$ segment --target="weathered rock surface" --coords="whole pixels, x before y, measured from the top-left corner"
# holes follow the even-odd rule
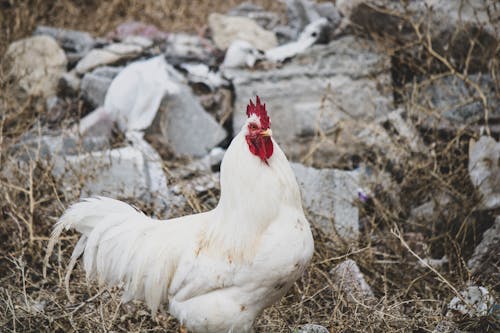
[[[106,66],[102,67],[99,67],[90,73],[86,73],[81,81],[81,92],[83,97],[88,101],[95,107],[104,105],[104,102],[107,91],[113,79],[124,68],[120,67],[113,67]]]
[[[227,134],[223,127],[215,121],[216,120],[205,111],[198,100],[187,85],[181,84],[179,87],[179,92],[165,97],[162,102],[150,128],[146,131],[158,137],[172,148],[176,154],[199,157],[205,155],[225,138]]]
[[[254,21],[245,17],[228,16],[220,14],[213,13],[209,15],[209,26],[212,32],[214,41],[217,47],[225,51],[231,44],[234,40],[242,40],[247,41],[259,50],[266,50],[278,45],[277,39],[274,33],[266,30],[261,27]]]
[[[358,196],[358,178],[359,174],[355,171],[346,171],[331,169],[317,169],[297,163],[291,164],[301,190],[304,207],[308,214],[311,218],[310,222],[316,226],[323,232],[330,235],[335,233],[348,243],[356,243],[359,236],[359,213],[357,208],[354,203]]]
[[[360,132],[366,123],[370,122],[392,110],[392,90],[389,72],[389,57],[375,51],[375,45],[371,42],[348,36],[331,42],[327,45],[316,45],[310,48],[308,52],[297,56],[290,62],[280,68],[252,71],[229,69],[224,72],[226,77],[232,79],[235,92],[235,113],[233,117],[233,129],[238,132],[246,118],[244,111],[249,99],[257,94],[266,102],[273,126],[273,134],[289,157],[293,159],[305,156],[310,149],[308,142],[319,131],[328,134],[344,123],[354,126],[349,128],[349,134],[354,135]]]
[[[56,94],[58,82],[62,74],[66,72],[67,60],[66,56],[64,52],[53,38],[49,36],[34,36],[19,40],[10,44],[4,57],[5,63],[8,65],[6,75],[13,78],[17,83],[21,89],[25,91],[28,95],[39,95],[46,97]]]
[[[498,162],[500,159],[500,142],[495,141],[494,137],[482,136],[477,142],[472,139],[469,143],[469,161],[468,165],[469,175],[473,185],[477,187],[482,196],[481,205],[483,209],[494,209],[500,207],[500,166]]]
[[[164,54],[169,64],[176,66],[183,63],[190,62],[200,62],[209,65],[216,65],[216,60],[212,52],[215,47],[211,41],[196,35],[192,35],[184,33],[171,33],[168,38]]]
[[[47,35],[53,37],[64,50],[70,63],[77,61],[87,54],[91,50],[95,43],[93,37],[89,33],[73,30],[45,26],[41,25],[36,28],[33,35]]]
[[[83,74],[94,69],[95,68],[100,66],[109,65],[117,62],[121,60],[133,58],[137,56],[142,52],[143,48],[140,46],[132,44],[116,43],[108,45],[104,48],[100,49],[93,49],[84,57],[77,63],[76,68],[76,72],[79,74]]]
[[[375,298],[372,290],[366,281],[355,261],[351,259],[349,259],[335,266],[330,272],[337,286],[344,291],[350,302],[354,302],[373,301]]]
[[[495,267],[498,267],[499,262],[498,253],[500,253],[500,216],[497,216],[493,225],[487,230],[483,234],[481,242],[476,247],[472,256],[467,263],[469,269],[474,273],[479,273],[485,275],[500,275]]]

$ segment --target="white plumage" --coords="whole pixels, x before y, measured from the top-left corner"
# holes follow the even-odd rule
[[[208,212],[162,221],[150,218],[123,202],[103,197],[86,199],[71,206],[56,224],[49,244],[47,259],[63,229],[75,228],[82,236],[73,253],[70,268],[81,254],[87,277],[109,285],[123,285],[124,300],[143,299],[154,313],[162,303],[168,303],[169,312],[192,332],[251,332],[254,320],[264,309],[280,299],[300,276],[313,255],[313,241],[309,225],[304,215],[298,186],[288,161],[278,145],[273,141],[274,152],[266,162],[250,152],[247,140],[250,122],[260,122],[252,115],[229,147],[221,164],[221,198],[216,208]]]

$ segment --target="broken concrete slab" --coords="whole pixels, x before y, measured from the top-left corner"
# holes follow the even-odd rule
[[[338,286],[347,296],[350,302],[356,303],[359,302],[371,302],[375,300],[373,292],[371,288],[366,281],[358,266],[354,260],[348,259],[334,267],[330,272],[334,280],[336,286]]]
[[[390,61],[387,56],[376,51],[374,43],[348,36],[334,41],[327,45],[315,45],[305,53],[297,56],[290,62],[280,68],[261,70],[224,69],[224,75],[232,80],[236,96],[234,106],[233,127],[237,132],[244,123],[246,118],[245,112],[249,99],[257,94],[266,102],[273,126],[273,134],[289,157],[293,159],[305,156],[310,147],[306,143],[319,131],[327,134],[343,121],[350,121],[358,124],[357,134],[364,128],[359,124],[366,124],[392,111],[392,89],[389,71]]]
[[[311,223],[317,227],[323,232],[328,235],[337,234],[340,238],[349,243],[356,243],[359,236],[359,214],[358,209],[355,205],[355,201],[358,197],[358,193],[359,185],[358,181],[359,173],[355,171],[347,171],[331,169],[317,169],[297,163],[290,163],[294,172],[301,190],[304,207],[311,219]]]
[[[473,185],[476,187],[482,196],[481,202],[480,204],[482,209],[495,209],[500,207],[500,166],[498,162],[500,159],[500,142],[497,142],[494,138],[486,136],[481,136],[477,142],[473,139],[470,140],[469,145],[469,158],[468,167],[469,175]]]
[[[101,49],[94,49],[88,52],[76,65],[76,72],[81,75],[100,66],[110,65],[119,61],[136,57],[141,54],[144,49],[140,46],[132,44],[115,43],[107,46]]]

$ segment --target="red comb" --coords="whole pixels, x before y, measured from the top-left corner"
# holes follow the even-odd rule
[[[249,117],[253,114],[255,114],[260,120],[262,129],[266,129],[270,128],[270,119],[267,113],[265,104],[261,104],[259,96],[256,96],[256,104],[254,104],[251,99],[249,103],[247,106],[247,117]]]

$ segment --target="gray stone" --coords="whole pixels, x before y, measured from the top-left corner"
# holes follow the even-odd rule
[[[392,90],[389,70],[390,62],[388,57],[375,51],[374,43],[364,40],[359,40],[352,37],[346,37],[333,41],[327,45],[316,45],[310,48],[308,52],[298,55],[290,62],[280,68],[252,71],[232,69],[224,69],[224,75],[232,80],[235,92],[235,113],[233,117],[233,129],[238,132],[246,118],[245,112],[249,99],[258,94],[266,104],[272,121],[273,134],[289,157],[293,159],[303,158],[310,148],[309,142],[318,131],[328,133],[345,122],[350,122],[357,126],[356,131],[349,127],[351,134],[358,133],[363,129],[365,124],[389,113],[392,108]]]
[[[171,170],[172,177],[177,178],[186,178],[199,173],[212,173],[212,168],[219,166],[224,156],[225,150],[219,147],[216,147],[210,151],[207,155],[175,170]]]
[[[104,66],[106,67],[99,67],[90,73],[86,73],[81,81],[81,92],[83,97],[95,107],[104,105],[105,96],[113,78],[120,72],[122,68],[112,67]]]
[[[469,158],[468,169],[470,178],[472,183],[478,190],[482,196],[481,205],[481,209],[495,209],[500,207],[500,166],[498,162],[500,159],[500,142],[497,142],[494,138],[486,136],[481,136],[477,143],[473,138],[469,143]]]
[[[476,247],[472,256],[467,263],[468,267],[473,273],[488,274],[499,274],[495,267],[498,267],[499,262],[498,253],[500,253],[500,216],[497,216],[493,225],[483,233],[482,241]]]
[[[40,25],[36,29],[33,34],[36,35],[48,35],[54,38],[65,51],[70,63],[77,61],[87,54],[91,50],[94,45],[94,40],[90,33],[73,30],[52,27]]]
[[[203,108],[188,86],[179,82],[179,90],[176,94],[165,96],[156,115],[151,126],[148,130],[149,133],[161,137],[163,141],[171,147],[176,154],[199,157],[205,155],[225,138],[227,134],[223,127],[214,120]]]
[[[234,40],[243,40],[248,42],[258,49],[262,50],[266,50],[278,45],[277,39],[274,33],[266,30],[261,27],[253,20],[245,17],[227,16],[221,14],[213,13],[209,15],[209,26],[212,32],[213,39],[217,47],[225,51],[231,44]]]
[[[354,260],[349,259],[335,266],[330,272],[334,280],[334,284],[344,291],[349,301],[354,303],[366,301],[371,301],[375,300],[373,292],[370,286],[369,286],[359,268]]]
[[[331,235],[335,233],[345,241],[349,243],[356,243],[359,236],[359,213],[357,208],[354,203],[358,196],[359,183],[358,182],[359,173],[355,171],[346,171],[331,169],[317,169],[297,163],[290,163],[294,172],[301,190],[304,207],[313,224],[326,234]]]
[[[6,73],[6,77],[11,77],[16,81],[19,87],[29,95],[40,95],[44,97],[55,95],[57,91],[57,85],[62,74],[66,72],[67,60],[66,56],[64,52],[53,38],[49,36],[34,36],[19,40],[9,45],[4,57],[5,63],[9,69]]]
[[[459,78],[452,75],[438,77],[435,79],[424,80],[415,85],[411,84],[406,86],[406,98],[409,102],[408,107],[409,116],[416,118],[422,125],[433,128],[448,130],[457,130],[462,128],[466,125],[478,131],[480,127],[484,126],[485,120],[485,109],[479,93],[476,89]],[[483,75],[475,74],[467,76],[471,81],[477,84],[487,101],[488,107],[488,116],[490,120],[496,119],[500,118],[500,99],[496,94],[496,85],[494,80],[488,75]],[[500,126],[494,124],[489,127],[492,132],[500,133]]]
[[[292,330],[292,333],[329,333],[328,329],[320,325],[312,324],[307,324],[305,325],[300,326],[296,329]]]

